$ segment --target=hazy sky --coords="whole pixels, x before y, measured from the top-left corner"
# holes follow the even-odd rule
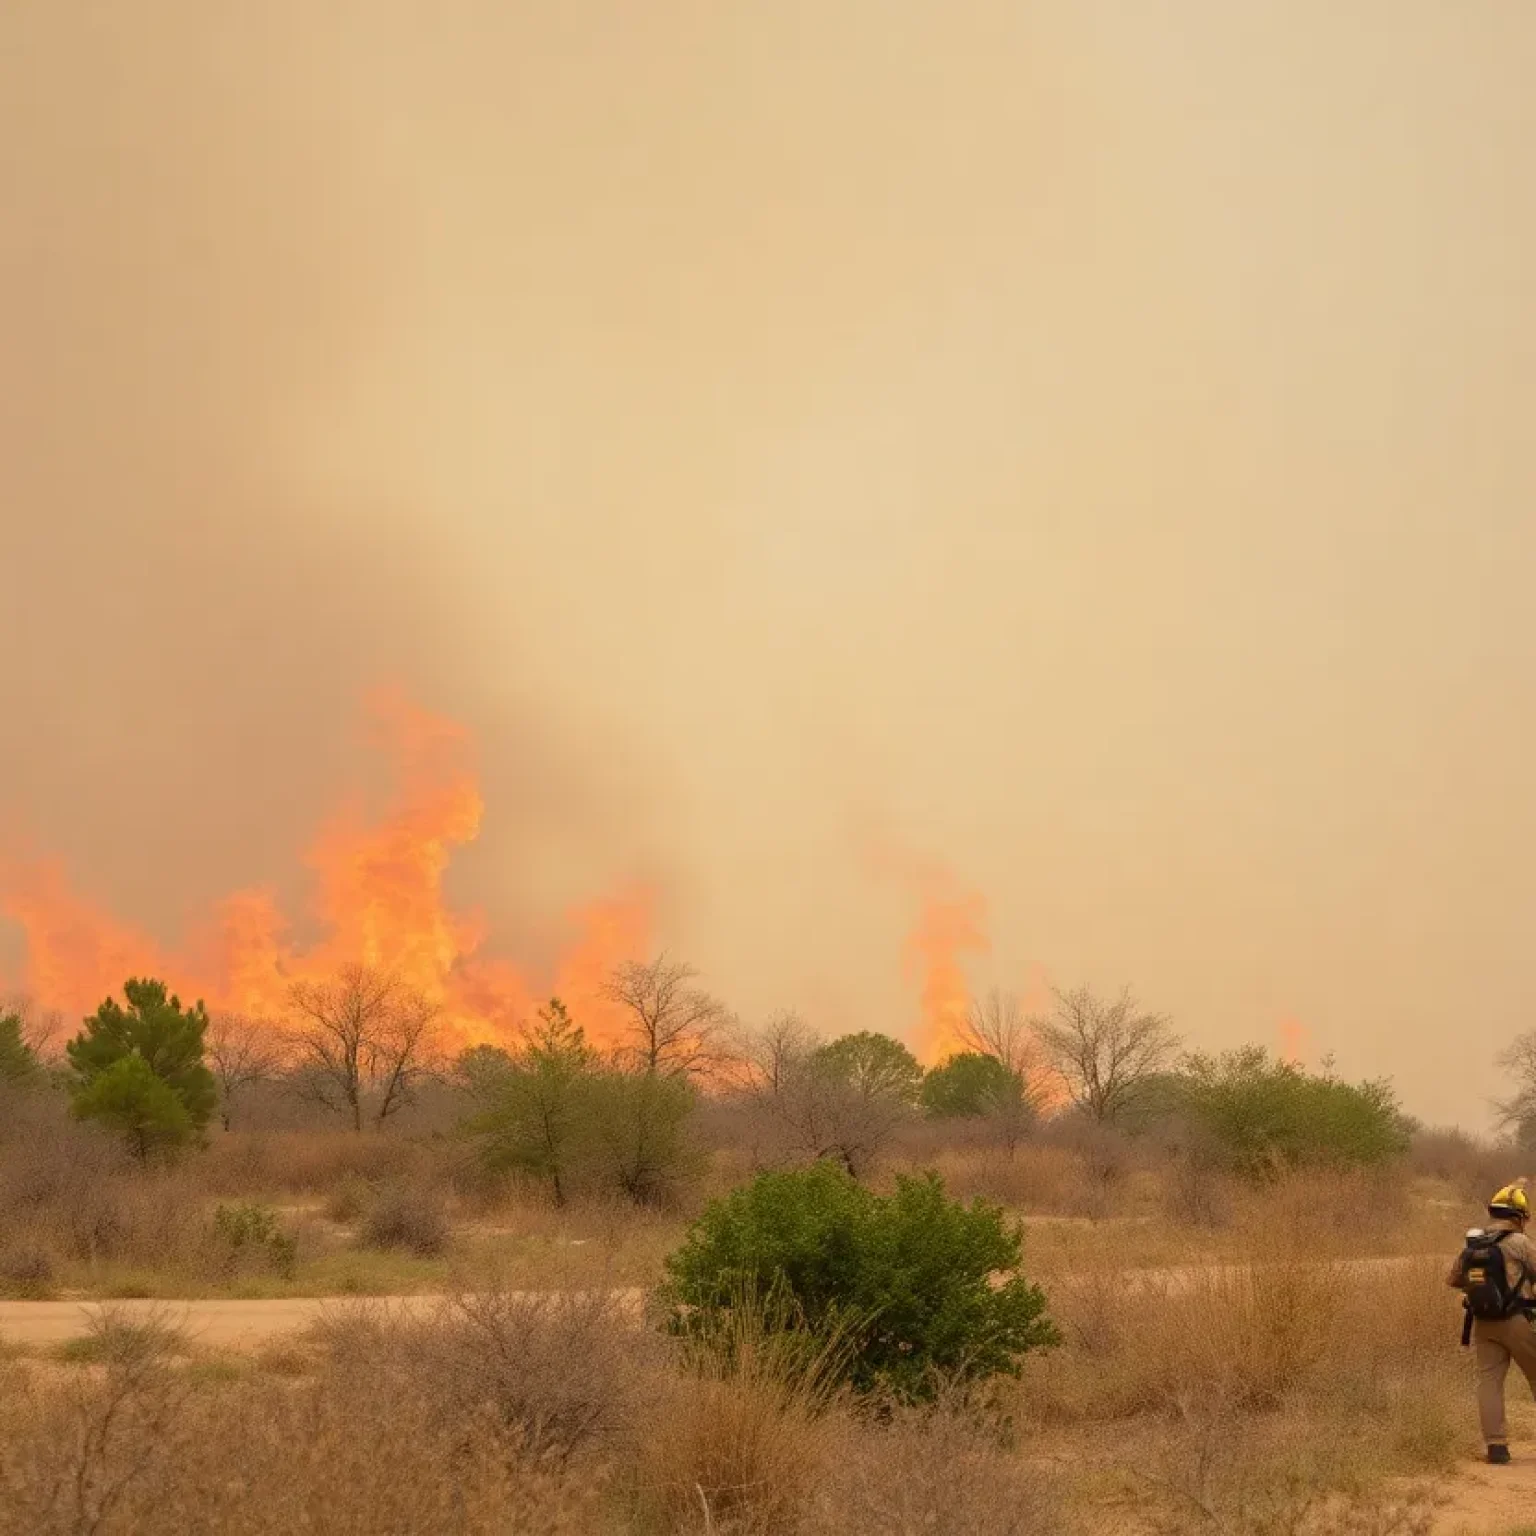
[[[1391,1073],[1416,1113],[1481,1124],[1498,1046],[1535,1021],[1536,805],[1531,787],[1536,677],[1536,7],[1513,0],[944,0],[232,2],[9,0],[0,9],[0,566],[5,574],[0,830],[62,856],[91,895],[167,934],[233,884],[298,881],[297,851],[356,770],[354,721],[363,689],[390,679],[475,729],[485,763],[486,833],[454,873],[510,943],[560,904],[642,873],[663,890],[662,933],[747,1013],[795,1003],[830,1027],[907,1027],[916,1007],[900,963],[914,901],[859,854],[868,833],[943,862],[987,899],[992,946],[972,982],[1132,984],[1203,1046],[1276,1040],[1289,1016],[1350,1075]]]

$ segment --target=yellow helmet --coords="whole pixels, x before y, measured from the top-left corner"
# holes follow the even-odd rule
[[[1488,1203],[1489,1215],[1522,1220],[1528,1219],[1530,1211],[1523,1179],[1502,1188],[1493,1195]]]

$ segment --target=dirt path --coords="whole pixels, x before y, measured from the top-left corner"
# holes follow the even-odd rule
[[[127,1317],[158,1316],[183,1328],[196,1343],[216,1347],[252,1346],[281,1335],[299,1332],[326,1309],[362,1299],[332,1296],[254,1300],[200,1299],[154,1301],[0,1301],[0,1339],[28,1348],[54,1345],[85,1334],[103,1305],[111,1306]],[[1134,1269],[1116,1274],[1117,1295],[1145,1289],[1173,1295],[1194,1284],[1197,1277],[1231,1279],[1246,1273],[1242,1265]],[[442,1297],[430,1294],[369,1298],[377,1302],[409,1312],[428,1310]],[[1350,1265],[1382,1270],[1424,1262],[1415,1256],[1353,1261]],[[639,1287],[613,1293],[623,1306],[638,1310],[645,1294]]]
[[[1493,1467],[1472,1461],[1444,1486],[1445,1499],[1431,1527],[1431,1536],[1507,1536],[1516,1532],[1536,1530],[1536,1450],[1516,1443],[1514,1449],[1517,1460],[1508,1467]]]
[[[25,1348],[49,1347],[86,1334],[104,1306],[129,1321],[155,1319],[180,1328],[195,1345],[218,1348],[247,1348],[300,1331],[330,1309],[369,1300],[407,1314],[427,1312],[442,1300],[437,1294],[372,1298],[324,1297],[253,1300],[205,1299],[164,1301],[151,1300],[93,1301],[0,1301],[0,1339]],[[638,1289],[613,1292],[619,1304],[639,1310],[644,1294]]]

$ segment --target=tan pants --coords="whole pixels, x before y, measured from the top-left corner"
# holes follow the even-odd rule
[[[1511,1360],[1522,1370],[1536,1397],[1536,1330],[1528,1318],[1518,1316],[1502,1321],[1475,1321],[1473,1325],[1477,1403],[1484,1442],[1492,1445],[1508,1443],[1505,1406],[1505,1383]]]

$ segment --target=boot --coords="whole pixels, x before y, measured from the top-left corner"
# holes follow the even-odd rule
[[[1510,1454],[1507,1444],[1490,1444],[1487,1448],[1487,1462],[1496,1465],[1506,1465],[1510,1463]]]

